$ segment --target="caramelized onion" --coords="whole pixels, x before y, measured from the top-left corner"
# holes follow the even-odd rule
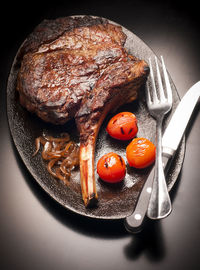
[[[36,150],[33,155],[34,157],[39,151],[42,144],[43,148],[41,154],[41,155],[44,160],[48,161],[47,168],[48,172],[56,178],[62,180],[65,184],[69,185],[69,179],[71,175],[71,170],[72,172],[73,168],[79,165],[79,146],[74,142],[70,140],[70,137],[68,133],[62,133],[60,138],[56,138],[52,136],[43,135],[35,139]]]

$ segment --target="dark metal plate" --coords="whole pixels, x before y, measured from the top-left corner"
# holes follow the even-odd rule
[[[79,170],[75,170],[72,174],[69,186],[65,186],[62,182],[57,180],[50,176],[46,169],[46,163],[42,160],[40,155],[32,157],[35,147],[34,140],[45,131],[54,135],[57,135],[62,132],[69,132],[72,139],[78,142],[78,135],[74,121],[69,122],[63,126],[55,126],[44,122],[21,107],[18,100],[18,95],[16,92],[16,80],[19,66],[15,57],[8,80],[7,91],[7,112],[10,129],[14,143],[24,163],[29,171],[41,187],[54,199],[63,206],[72,211],[85,216],[104,219],[120,219],[130,215],[134,208],[143,185],[150,171],[150,168],[139,170],[134,169],[127,166],[127,173],[123,183],[115,185],[111,185],[103,183],[96,174],[97,189],[99,197],[99,202],[97,207],[92,209],[86,209],[82,201],[80,183]],[[138,120],[139,131],[137,137],[145,137],[155,142],[155,121],[149,114],[146,106],[144,94],[145,89],[141,89],[138,100],[122,107],[114,113],[122,111],[130,111],[134,113]],[[96,162],[104,154],[111,151],[118,152],[126,161],[125,150],[129,142],[120,142],[111,138],[106,134],[105,130],[108,120],[114,115],[110,114],[105,120],[98,136],[96,150]],[[125,46],[130,53],[142,59],[146,60],[154,55],[153,51],[140,39],[136,35],[124,28],[123,29],[127,36],[127,40]],[[168,188],[171,189],[176,181],[182,166],[185,150],[185,141],[183,140],[176,155],[168,176]],[[173,94],[173,107],[171,112],[167,117],[165,123],[165,127],[179,102],[179,97],[174,84],[170,78]]]

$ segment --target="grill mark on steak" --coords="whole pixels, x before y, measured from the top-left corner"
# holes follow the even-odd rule
[[[80,164],[81,184],[84,203],[88,206],[95,202],[97,197],[94,175],[94,160],[95,144],[97,135],[102,122],[109,111],[117,108],[123,104],[136,99],[139,88],[145,82],[149,71],[146,62],[128,54],[123,46],[127,37],[123,32],[121,27],[110,23],[106,19],[96,18],[87,16],[83,17],[73,17],[60,18],[52,21],[46,20],[39,25],[28,38],[25,42],[19,54],[19,58],[21,65],[18,75],[17,86],[19,93],[21,104],[30,111],[35,113],[44,120],[56,124],[63,124],[75,116],[77,126],[80,133]]]

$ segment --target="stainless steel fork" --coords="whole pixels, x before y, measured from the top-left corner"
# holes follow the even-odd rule
[[[172,93],[171,88],[166,69],[163,58],[161,55],[162,71],[163,77],[160,71],[157,58],[155,56],[155,73],[153,70],[153,62],[149,58],[150,74],[150,80],[148,81],[146,95],[147,105],[150,113],[156,120],[156,126],[157,124],[156,133],[156,152],[155,171],[152,190],[148,208],[147,212],[147,216],[152,219],[160,219],[165,217],[170,214],[171,210],[171,201],[169,196],[166,182],[163,168],[162,157],[162,127],[164,116],[171,110],[172,104]],[[165,84],[165,92],[163,86],[162,77]],[[150,83],[152,90],[150,94]]]

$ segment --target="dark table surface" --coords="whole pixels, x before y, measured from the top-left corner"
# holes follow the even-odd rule
[[[198,6],[191,1],[179,4],[178,1],[109,1],[93,1],[76,2],[60,1],[46,3],[39,1],[18,3],[14,5],[10,4],[1,8],[1,40],[0,63],[0,134],[1,138],[0,143],[0,176],[0,270],[20,269],[33,270],[40,269],[74,270],[121,269],[127,270],[134,269],[160,269],[164,270],[173,269],[200,269],[200,179],[199,175],[200,147],[199,141],[200,127],[199,104],[196,108],[186,134],[186,151],[182,170],[171,195],[173,206],[173,211],[169,217],[159,222],[148,221],[142,233],[136,235],[128,234],[123,225],[123,220],[113,221],[101,221],[79,216],[64,209],[49,197],[38,185],[30,175],[20,158],[13,144],[9,131],[6,115],[6,83],[13,59],[21,43],[37,24],[46,18],[55,18],[61,16],[88,14],[106,17],[124,26],[133,32],[149,45],[157,55],[163,55],[169,72],[175,84],[181,98],[189,88],[200,79],[200,33],[198,23]]]

